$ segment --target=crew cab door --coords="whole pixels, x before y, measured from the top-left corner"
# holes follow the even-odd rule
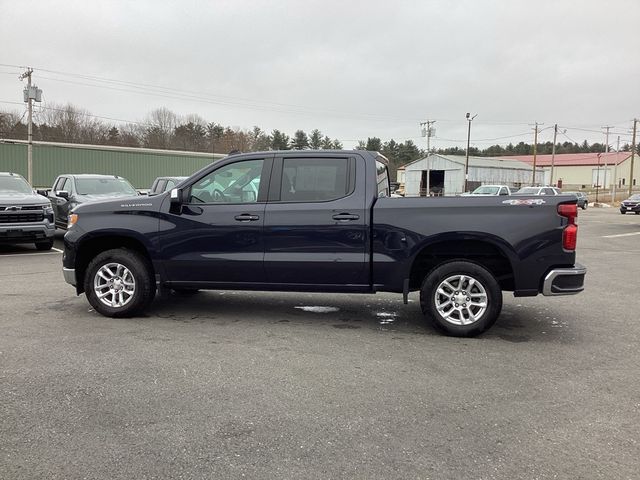
[[[302,154],[298,156],[287,156],[275,159],[268,201],[265,213],[265,268],[268,282],[272,284],[307,285],[310,290],[321,289],[322,285],[357,289],[369,285],[368,240],[368,212],[365,208],[365,160],[356,155]]]
[[[69,212],[69,200],[73,193],[72,181],[70,177],[61,176],[57,178],[51,191],[49,191],[48,196],[54,210],[56,225],[66,228],[67,224],[67,219]],[[59,195],[59,192],[67,192],[68,197],[64,198]]]
[[[223,284],[264,282],[265,278],[263,264],[264,248],[263,229],[265,205],[272,159],[263,157],[257,158],[247,158],[225,164],[195,179],[191,185],[184,188],[184,200],[177,210],[172,207],[164,220],[160,222],[159,241],[167,280],[173,285],[215,286]]]

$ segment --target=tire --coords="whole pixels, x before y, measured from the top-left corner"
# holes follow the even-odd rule
[[[586,210],[588,206],[588,205],[586,202],[581,208],[584,210]]]
[[[487,330],[496,322],[502,307],[502,291],[495,277],[485,268],[474,263],[460,260],[441,264],[429,273],[423,281],[420,292],[420,302],[423,313],[430,319],[434,326],[448,335],[459,337],[471,337],[476,336]]]
[[[122,248],[105,251],[99,254],[89,263],[84,280],[84,287],[88,301],[97,312],[108,317],[130,317],[140,313],[148,306],[154,297],[156,288],[153,278],[152,269],[147,259],[137,252]],[[105,297],[99,298],[99,293]]]
[[[36,242],[35,245],[36,249],[40,251],[47,251],[52,249],[54,244],[54,240],[46,240],[48,241]]]
[[[627,213],[624,211],[620,211],[621,214],[624,215]]]

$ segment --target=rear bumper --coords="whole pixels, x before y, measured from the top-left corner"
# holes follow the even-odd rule
[[[544,280],[542,292],[544,296],[570,295],[579,293],[584,290],[584,278],[587,271],[586,267],[576,263],[572,268],[563,268],[553,269],[547,273]]]

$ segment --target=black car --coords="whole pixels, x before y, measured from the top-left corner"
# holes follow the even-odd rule
[[[578,207],[584,210],[586,210],[588,206],[588,198],[586,194],[582,192],[576,191],[572,192],[564,192],[564,194],[568,194],[575,195],[577,198],[577,203]]]
[[[138,192],[125,178],[114,175],[82,174],[66,174],[58,176],[53,187],[48,193],[48,197],[55,211],[55,226],[66,230],[68,216],[72,209],[77,205],[89,202],[137,196]]]
[[[174,188],[183,181],[189,177],[183,176],[165,176],[156,178],[148,194],[151,195],[156,195],[163,192],[168,191]]]
[[[636,214],[640,214],[640,194],[634,194],[627,199],[621,202],[620,209],[620,214],[625,214],[628,212],[633,212]]]

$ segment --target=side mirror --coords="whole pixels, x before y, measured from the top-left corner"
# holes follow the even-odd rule
[[[66,200],[69,200],[69,192],[67,191],[62,190],[56,192],[56,196],[57,196]]]
[[[255,203],[257,199],[256,200],[256,195],[254,191],[242,191],[242,203]]]
[[[182,189],[175,188],[171,190],[170,195],[170,199],[171,205],[181,205],[184,201],[183,194],[184,196],[183,191]]]

